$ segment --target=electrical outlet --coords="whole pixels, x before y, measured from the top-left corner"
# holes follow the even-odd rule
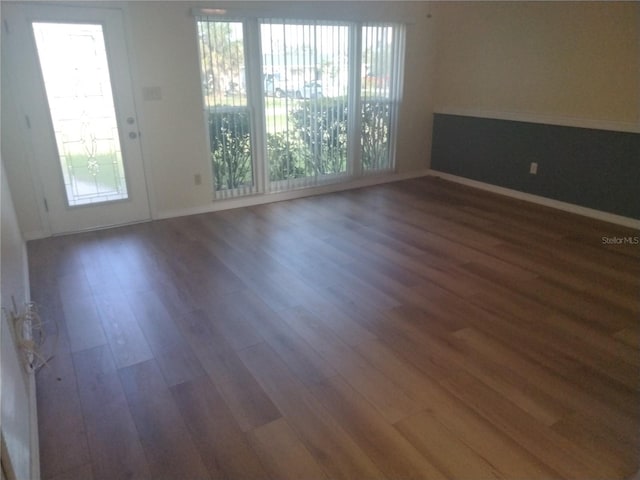
[[[537,175],[538,165],[538,163],[536,162],[531,162],[530,167],[529,173],[533,175]]]
[[[202,184],[202,179],[201,174],[195,174],[194,177],[194,183],[197,187],[198,186]]]

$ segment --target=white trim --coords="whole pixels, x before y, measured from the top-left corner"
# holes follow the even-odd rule
[[[362,49],[363,41],[363,30],[366,24],[362,23],[352,25],[348,31],[348,63],[347,82],[348,86],[347,107],[347,162],[346,169],[349,175],[356,176],[361,176],[363,171],[362,160],[362,89],[361,81],[363,57]]]
[[[34,371],[27,372],[27,384],[29,400],[30,439],[30,479],[37,480],[41,479],[40,466],[39,438],[35,373]],[[28,257],[28,249],[23,235],[23,260],[24,297],[26,303],[31,301],[29,268]]]
[[[492,119],[526,122],[543,124],[614,131],[633,133],[640,133],[640,123],[611,121],[574,117],[550,115],[539,114],[523,112],[508,112],[468,109],[453,107],[439,107],[435,109],[433,113]]]
[[[406,65],[406,41],[407,33],[406,25],[401,24],[394,26],[394,37],[393,42],[394,48],[393,65],[393,92],[390,106],[391,110],[390,126],[391,134],[389,141],[389,166],[395,170],[397,167],[397,151],[399,131],[398,127],[401,107],[403,102]]]
[[[25,241],[25,242],[51,237],[52,233],[43,229],[41,230],[35,230],[26,232],[22,232],[22,235]]]
[[[307,1],[279,5],[273,2],[255,2],[246,8],[240,3],[234,6],[232,1],[214,7],[208,2],[197,2],[201,4],[190,8],[190,15],[194,17],[209,18],[215,20],[257,19],[262,18],[282,19],[286,21],[305,20],[314,20],[332,22],[339,21],[347,23],[368,22],[395,22],[410,25],[416,25],[416,18],[411,17],[400,9],[389,9],[385,10],[370,8],[360,9],[357,15],[346,13],[343,8],[327,7],[322,6],[315,8],[310,9]],[[208,9],[220,9],[220,13],[207,12]],[[317,3],[322,5],[323,1]]]
[[[6,472],[6,480],[16,480],[16,476],[11,457],[9,456],[3,430],[0,429],[0,468],[3,473],[3,480],[5,477],[4,473]]]
[[[23,287],[24,293],[24,301],[29,302],[31,297],[30,292],[30,278],[29,273],[28,252],[26,241],[23,234],[22,237],[22,258],[24,259],[23,264],[23,277],[24,283]]]
[[[253,195],[239,198],[232,198],[224,200],[217,200],[207,205],[181,209],[158,211],[152,220],[156,220],[207,213],[236,208],[258,205],[359,188],[428,176],[440,177],[445,180],[466,185],[483,190],[573,213],[579,215],[636,229],[640,229],[640,220],[613,214],[514,190],[485,183],[429,169],[397,174],[375,175],[373,174],[361,177],[354,181],[301,189],[285,192]],[[22,234],[27,241],[45,238],[51,235],[43,231],[34,231]],[[113,227],[108,226],[101,229]]]
[[[258,19],[247,19],[243,22],[243,43],[245,55],[245,82],[248,105],[250,113],[250,124],[251,160],[253,168],[253,178],[256,192],[265,192],[268,187],[268,169],[266,111],[266,97],[264,93],[264,71],[261,35],[261,25]],[[207,152],[210,151],[209,127],[207,125]],[[212,161],[209,162],[213,171]],[[216,196],[222,192],[215,192]]]
[[[33,231],[22,235],[26,241],[36,240],[51,237],[56,237],[103,230],[109,229],[144,223],[154,220],[157,216],[153,218],[149,218],[123,223],[117,223],[90,227],[77,230],[54,233],[43,234],[43,231]]]
[[[35,373],[31,372],[30,371],[28,380],[29,400],[30,436],[30,455],[31,463],[30,467],[31,475],[31,479],[38,480],[41,478],[40,466],[39,443],[38,421],[37,408],[36,390]]]
[[[636,229],[640,229],[640,220],[635,219],[585,207],[519,191],[494,185],[430,169],[427,173],[428,176],[440,177],[442,179],[469,186],[494,193],[541,205],[595,219]]]
[[[254,195],[238,198],[232,198],[224,200],[216,200],[210,205],[174,210],[160,211],[155,219],[164,219],[183,216],[206,213],[235,208],[251,206],[329,193],[376,185],[426,176],[427,170],[420,170],[400,174],[368,175],[349,182],[344,182],[283,192]]]
[[[138,80],[141,76],[138,69],[140,64],[137,49],[130,47],[135,44],[133,33],[135,27],[131,23],[131,7],[129,2],[119,2],[116,8],[121,10],[122,18],[124,29],[124,37],[127,53],[126,58],[129,72],[128,73],[132,90],[132,102],[139,134],[139,140],[138,142],[142,160],[143,173],[150,218],[154,218],[156,207],[156,192],[152,174],[153,168],[153,164],[147,151],[145,155],[145,140],[143,140],[143,134],[148,124],[145,120],[145,116],[143,107],[144,103],[141,86]]]
[[[257,205],[341,191],[422,177],[429,173],[426,169],[398,174],[394,173],[377,174],[371,173],[352,181],[298,189],[284,192],[259,194],[233,198],[214,200],[212,204],[182,209],[160,211],[150,220],[157,220],[212,212],[230,209]],[[33,231],[22,234],[26,241],[46,238],[52,235],[42,231]],[[113,228],[131,224],[120,224],[89,229],[76,232],[69,232],[69,234]]]

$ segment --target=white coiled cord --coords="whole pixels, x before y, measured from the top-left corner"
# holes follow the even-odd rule
[[[24,358],[26,370],[31,373],[36,371],[48,363],[54,356],[57,349],[58,337],[58,327],[57,322],[53,322],[55,329],[55,333],[53,337],[53,343],[50,354],[46,355],[43,351],[43,347],[46,341],[47,337],[44,327],[44,323],[38,311],[37,303],[33,302],[29,302],[25,304],[24,312],[19,314],[15,303],[15,299],[12,298],[13,306],[13,311],[10,312],[3,308],[5,316],[14,330],[17,346],[22,353]]]

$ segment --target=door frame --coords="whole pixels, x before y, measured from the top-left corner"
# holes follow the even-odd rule
[[[17,121],[21,126],[32,179],[45,236],[93,230],[114,226],[147,221],[152,219],[149,182],[140,134],[140,115],[136,100],[128,40],[129,36],[124,8],[112,7],[60,4],[16,4],[3,6],[3,19],[9,19],[9,26],[5,26],[10,53],[7,64],[18,67],[10,82],[15,97],[13,101],[17,115],[25,117],[25,122]],[[32,24],[36,22],[57,23],[98,24],[102,26],[109,71],[115,112],[127,186],[127,199],[92,204],[69,206],[67,199],[56,139]],[[135,129],[138,136],[134,143],[127,137],[127,132]],[[136,119],[133,126],[127,125],[125,120],[128,116]],[[26,80],[17,78],[20,73],[31,73]],[[94,224],[88,222],[92,217],[99,218]],[[122,216],[132,212],[132,208],[135,213],[127,218]]]

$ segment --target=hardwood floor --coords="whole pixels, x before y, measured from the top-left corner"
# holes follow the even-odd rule
[[[425,178],[322,196],[29,242],[31,292],[53,334],[55,319],[60,331],[55,358],[37,376],[42,471],[44,479],[373,479],[622,479],[636,473],[640,448],[640,301],[640,246],[604,244],[603,237],[638,237],[638,232],[430,178]]]

